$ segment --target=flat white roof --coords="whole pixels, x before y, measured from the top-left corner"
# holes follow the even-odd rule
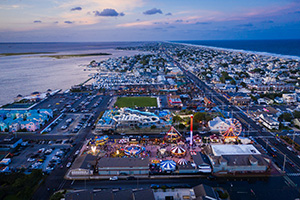
[[[215,156],[230,155],[257,155],[262,154],[252,145],[211,145],[213,153]]]

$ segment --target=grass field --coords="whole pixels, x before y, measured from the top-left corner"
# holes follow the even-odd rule
[[[114,106],[123,107],[132,107],[130,108],[139,107],[155,107],[157,106],[157,102],[156,98],[146,97],[118,97],[118,98]]]

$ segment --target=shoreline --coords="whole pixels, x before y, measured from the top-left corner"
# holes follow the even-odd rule
[[[177,42],[165,41],[168,43],[180,45],[182,45],[194,47],[209,48],[207,49],[218,50],[225,51],[236,52],[248,54],[254,54],[264,56],[275,57],[289,59],[300,61],[300,56],[288,55],[274,53],[266,52],[254,51],[250,50],[238,49],[227,48],[221,47],[210,46],[197,44],[183,43]]]
[[[1,93],[9,93],[10,95],[0,97],[0,106],[7,105],[5,104],[13,103],[17,95],[20,94],[24,96],[30,95],[33,91],[38,91],[42,92],[48,89],[54,89],[52,90],[60,89],[64,91],[70,89],[74,85],[82,84],[83,83],[90,79],[89,75],[95,73],[94,68],[90,71],[84,71],[87,65],[93,60],[101,61],[116,57],[129,56],[140,54],[144,54],[144,51],[134,51],[118,50],[110,48],[105,48],[100,51],[105,52],[108,54],[99,56],[95,55],[89,56],[69,57],[62,59],[58,59],[46,56],[44,57],[37,55],[26,55],[4,56],[0,56],[7,63],[13,61],[13,62],[17,61],[16,67],[21,63],[25,63],[24,66],[29,66],[28,63],[35,64],[39,68],[33,68],[32,70],[36,78],[26,78],[28,83],[30,84],[30,88],[25,91],[22,89],[22,85],[10,84],[8,85],[14,85],[14,87],[9,89],[5,89],[5,86],[0,92]],[[48,85],[34,85],[38,82],[43,80],[40,79],[39,70],[44,70],[48,71],[53,72],[52,76],[58,80],[54,83],[60,82],[60,85],[54,84],[49,80],[50,78],[47,79]],[[74,54],[91,54],[98,53],[100,50],[90,50],[86,50],[76,51],[68,51],[58,52],[52,56],[56,56]],[[2,66],[7,73],[3,72],[3,77],[11,77],[10,75],[12,72],[6,68],[5,64],[1,64],[0,67]],[[69,69],[73,70],[67,75],[68,80],[62,79],[60,72],[65,71],[69,71]],[[12,82],[16,83],[14,78],[10,78]],[[72,80],[78,80],[75,82]],[[26,71],[28,69],[23,69]]]

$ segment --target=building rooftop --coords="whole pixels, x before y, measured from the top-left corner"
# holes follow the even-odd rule
[[[252,145],[211,145],[212,152],[214,156],[232,155],[260,155],[261,153]]]
[[[96,165],[100,168],[115,167],[148,167],[149,162],[149,158],[148,157],[146,158],[102,158],[98,161],[98,165]]]

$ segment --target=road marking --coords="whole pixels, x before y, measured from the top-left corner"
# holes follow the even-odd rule
[[[297,187],[297,186],[288,176],[284,176],[284,179],[293,187]],[[287,183],[287,185],[288,185],[288,184]]]

